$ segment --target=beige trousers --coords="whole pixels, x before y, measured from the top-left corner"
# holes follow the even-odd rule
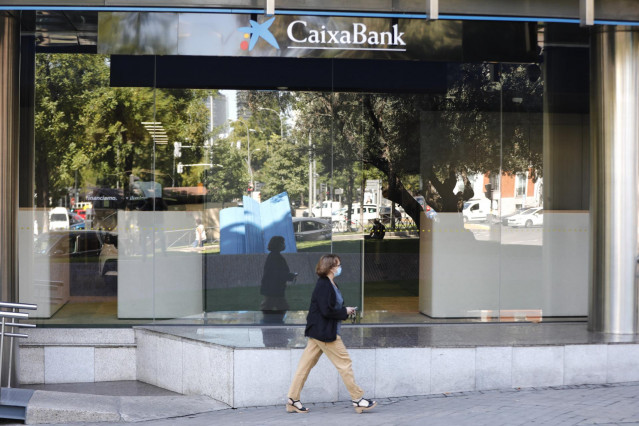
[[[329,359],[337,369],[350,395],[352,400],[358,400],[363,397],[364,392],[355,382],[352,367],[352,362],[339,334],[335,342],[323,342],[310,337],[300,360],[288,392],[288,397],[294,400],[300,400],[301,391],[311,370],[316,365],[323,352]]]

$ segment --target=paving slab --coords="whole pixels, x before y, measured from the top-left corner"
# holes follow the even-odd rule
[[[361,414],[356,414],[348,401],[329,403],[309,404],[310,414],[291,414],[285,412],[283,397],[281,405],[235,409],[225,409],[169,418],[144,421],[144,425],[162,426],[257,425],[316,425],[339,424],[375,426],[389,425],[470,426],[488,425],[493,426],[534,425],[639,425],[639,382],[610,385],[586,385],[492,391],[478,391],[411,397],[399,397],[378,399],[379,405],[374,410]],[[104,423],[84,423],[78,424],[88,426],[104,426]],[[119,423],[127,423],[123,418]]]
[[[117,422],[121,420],[118,405],[118,397],[97,395],[75,394],[65,392],[35,391],[27,408],[26,424],[52,423],[56,424],[74,422]]]
[[[134,422],[188,416],[230,408],[226,404],[204,396],[160,396],[150,397],[146,396],[138,397],[132,397],[119,397],[120,401],[120,413],[123,421],[128,422]]]

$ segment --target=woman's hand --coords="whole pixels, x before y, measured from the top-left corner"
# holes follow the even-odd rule
[[[349,315],[349,316],[355,313],[356,312],[356,308],[354,307],[346,307],[347,315]]]

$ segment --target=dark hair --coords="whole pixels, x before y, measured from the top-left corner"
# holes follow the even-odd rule
[[[267,247],[268,251],[271,251],[280,252],[284,250],[286,246],[285,245],[285,241],[284,237],[280,236],[273,236],[270,240]]]
[[[339,261],[341,263],[340,257],[335,254],[328,254],[322,256],[319,260],[316,266],[316,272],[318,276],[322,277],[326,277],[330,270],[338,264]]]
[[[202,220],[200,218],[196,218],[195,221],[197,225],[198,225],[202,224]]]

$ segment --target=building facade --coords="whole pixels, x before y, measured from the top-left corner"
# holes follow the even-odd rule
[[[314,282],[314,265],[320,253],[338,253],[345,267],[340,282],[346,300],[362,309],[361,323],[506,322],[587,321],[592,332],[637,334],[639,325],[636,265],[638,253],[639,9],[634,1],[484,2],[402,2],[310,3],[276,2],[274,16],[241,2],[155,2],[113,6],[106,2],[51,2],[45,7],[27,1],[9,0],[0,5],[0,164],[0,254],[3,300],[38,304],[33,320],[42,327],[126,327],[149,323],[302,325]],[[464,206],[474,200],[489,213],[468,221]],[[384,240],[368,238],[374,218],[387,226]],[[544,208],[521,222],[507,220],[524,207]],[[268,270],[267,257],[277,255],[285,259],[279,271]],[[287,282],[285,294],[272,295],[267,288]],[[368,198],[371,181],[379,184],[381,196]],[[274,249],[276,239],[284,240],[284,250]]]

